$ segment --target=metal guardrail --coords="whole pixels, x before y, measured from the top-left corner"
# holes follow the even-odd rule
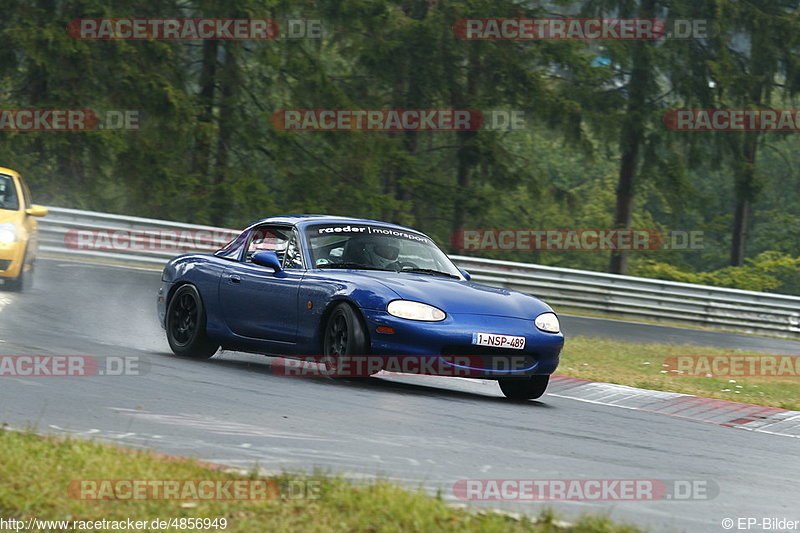
[[[800,297],[723,288],[571,269],[462,256],[451,256],[456,263],[470,272],[474,281],[534,294],[555,306],[658,322],[669,322],[708,327],[743,333],[751,333],[800,339]],[[160,267],[170,258],[186,251],[214,251],[238,234],[237,230],[61,208],[49,208],[50,215],[40,220],[40,251],[46,254],[62,256],[76,256],[151,268]],[[175,246],[168,249],[148,249],[153,238],[170,241],[174,231]]]
[[[110,262],[122,262],[136,266],[155,268],[163,266],[169,259],[182,253],[216,251],[242,231],[230,229],[145,218],[85,211],[65,208],[48,207],[49,215],[39,220],[39,251],[48,254],[89,257]]]
[[[457,264],[471,273],[473,280],[488,284],[534,294],[556,307],[561,306],[658,322],[673,322],[739,332],[794,338],[800,338],[800,297],[716,287],[571,269],[459,256],[450,256]]]

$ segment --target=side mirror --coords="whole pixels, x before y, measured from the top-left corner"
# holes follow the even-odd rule
[[[33,205],[26,210],[26,214],[32,216],[39,217],[43,217],[48,214],[48,210],[46,207],[38,205]]]
[[[459,268],[459,270],[466,280],[469,281],[471,280],[471,275],[465,269]]]
[[[283,272],[280,261],[275,251],[259,251],[252,255],[252,262],[257,265],[274,269],[276,275],[277,275]]]

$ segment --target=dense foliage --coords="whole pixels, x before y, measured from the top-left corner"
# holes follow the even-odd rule
[[[453,231],[465,228],[645,228],[704,232],[703,249],[624,253],[549,251],[484,252],[489,257],[800,294],[800,238],[800,141],[793,133],[672,132],[662,123],[665,111],[680,108],[794,108],[800,80],[798,1],[794,0],[607,0],[528,2],[501,0],[342,0],[290,2],[275,0],[4,0],[0,31],[0,108],[136,110],[140,117],[139,130],[71,132],[0,132],[0,165],[18,169],[27,179],[38,203],[233,227],[276,213],[316,212],[370,217],[407,224],[427,232],[446,246]],[[464,17],[550,17],[562,15],[707,20],[708,37],[646,41],[515,41],[458,39],[452,24]],[[467,132],[286,132],[273,127],[272,114],[281,109],[393,109],[524,110],[526,129]],[[78,40],[65,30],[72,19],[90,17],[251,17],[276,19],[285,29],[287,19],[321,20],[322,38],[259,40]]]

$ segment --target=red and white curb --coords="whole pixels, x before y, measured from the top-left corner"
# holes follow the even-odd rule
[[[642,389],[621,385],[597,382],[562,376],[552,375],[547,392],[550,396],[572,399],[585,402],[655,413],[763,433],[800,438],[800,411],[795,411],[675,393]]]

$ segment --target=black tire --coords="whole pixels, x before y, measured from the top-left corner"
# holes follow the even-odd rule
[[[31,269],[28,273],[24,271],[25,263],[23,258],[23,264],[19,274],[16,278],[5,278],[4,285],[4,289],[11,292],[21,292],[27,288],[29,289],[32,281],[33,267],[31,264]]]
[[[167,338],[171,349],[178,356],[196,359],[207,359],[213,356],[219,349],[219,345],[210,340],[206,333],[206,315],[201,296],[195,286],[187,284],[179,287],[170,300],[166,315],[166,325]]]
[[[536,375],[524,378],[516,377],[499,379],[499,385],[503,393],[508,399],[515,400],[526,400],[539,398],[544,394],[549,382],[549,375]]]
[[[331,373],[331,377],[350,377],[341,375],[338,359],[349,356],[365,356],[367,352],[367,337],[364,325],[357,312],[348,303],[340,303],[333,308],[326,321],[323,330],[323,353],[326,370]],[[341,367],[341,372],[350,372],[355,367],[351,366],[346,368]],[[367,377],[365,376],[351,376],[355,377]]]
[[[27,277],[24,272],[20,272],[19,276],[15,278],[5,278],[3,287],[6,291],[13,292],[22,292],[24,288],[26,277]]]

